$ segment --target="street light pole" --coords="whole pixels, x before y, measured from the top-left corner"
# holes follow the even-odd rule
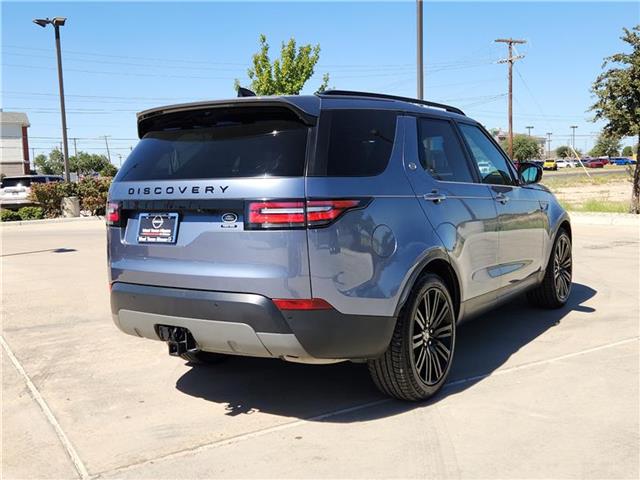
[[[579,127],[575,125],[570,126],[570,127],[572,130],[572,147],[575,151],[575,130]]]
[[[68,145],[67,132],[66,115],[64,91],[61,52],[60,35],[59,27],[64,25],[66,21],[66,17],[55,17],[52,19],[36,19],[32,21],[43,28],[50,24],[54,26],[55,38],[57,57],[57,65],[59,85],[62,129],[63,149],[63,156],[65,175],[65,181],[69,183],[70,179]]]
[[[546,132],[547,138],[547,143],[548,145],[547,150],[548,154],[548,158],[551,158],[551,140],[552,132]]]
[[[531,136],[531,130],[535,127],[533,126],[527,126],[525,127],[528,131],[528,136]]]
[[[423,59],[423,0],[417,0],[416,6],[417,8],[416,14],[417,18],[417,97],[422,100],[424,97],[424,82]]]

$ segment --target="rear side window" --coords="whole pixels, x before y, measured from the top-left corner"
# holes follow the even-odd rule
[[[281,108],[246,109],[231,108],[220,111],[196,112],[184,112],[179,116],[170,117],[164,124],[157,122],[162,129],[148,132],[134,149],[116,177],[116,181],[163,180],[248,177],[273,177],[302,176],[304,173],[308,127],[299,121],[292,112]]]
[[[442,181],[466,182],[473,183],[473,178],[460,142],[450,122],[443,120],[423,118],[419,120],[419,143],[418,148],[420,161],[424,169],[435,178]]]
[[[373,176],[382,173],[388,164],[392,149],[395,135],[397,112],[380,110],[331,110],[321,113],[318,140],[318,145],[315,165],[310,174],[317,176]]]

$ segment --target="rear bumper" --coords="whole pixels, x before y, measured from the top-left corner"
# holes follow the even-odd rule
[[[159,340],[156,325],[180,326],[189,329],[201,350],[206,351],[251,356],[283,358],[289,360],[311,363],[326,360],[377,358],[385,351],[390,341],[395,325],[395,317],[346,315],[334,310],[298,311],[279,311],[271,300],[261,295],[171,288],[115,282],[111,290],[111,309],[115,323],[123,332],[140,337]]]

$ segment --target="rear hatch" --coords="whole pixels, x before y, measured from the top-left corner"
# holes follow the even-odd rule
[[[310,298],[310,289],[307,235],[300,217],[305,196],[305,165],[316,119],[282,102],[282,105],[245,104],[178,109],[139,119],[140,141],[117,175],[111,188],[108,208],[110,273],[112,281],[193,289],[235,292],[257,293],[273,298]]]

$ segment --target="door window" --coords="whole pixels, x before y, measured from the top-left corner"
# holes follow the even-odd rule
[[[466,124],[458,124],[468,145],[472,153],[473,158],[477,165],[483,183],[489,184],[506,185],[512,185],[514,182],[506,159],[498,149],[481,129],[475,126]]]
[[[423,118],[419,120],[418,138],[419,142],[418,148],[420,161],[423,168],[435,178],[442,181],[463,182],[472,183],[474,180],[459,140],[450,122],[443,120]]]

